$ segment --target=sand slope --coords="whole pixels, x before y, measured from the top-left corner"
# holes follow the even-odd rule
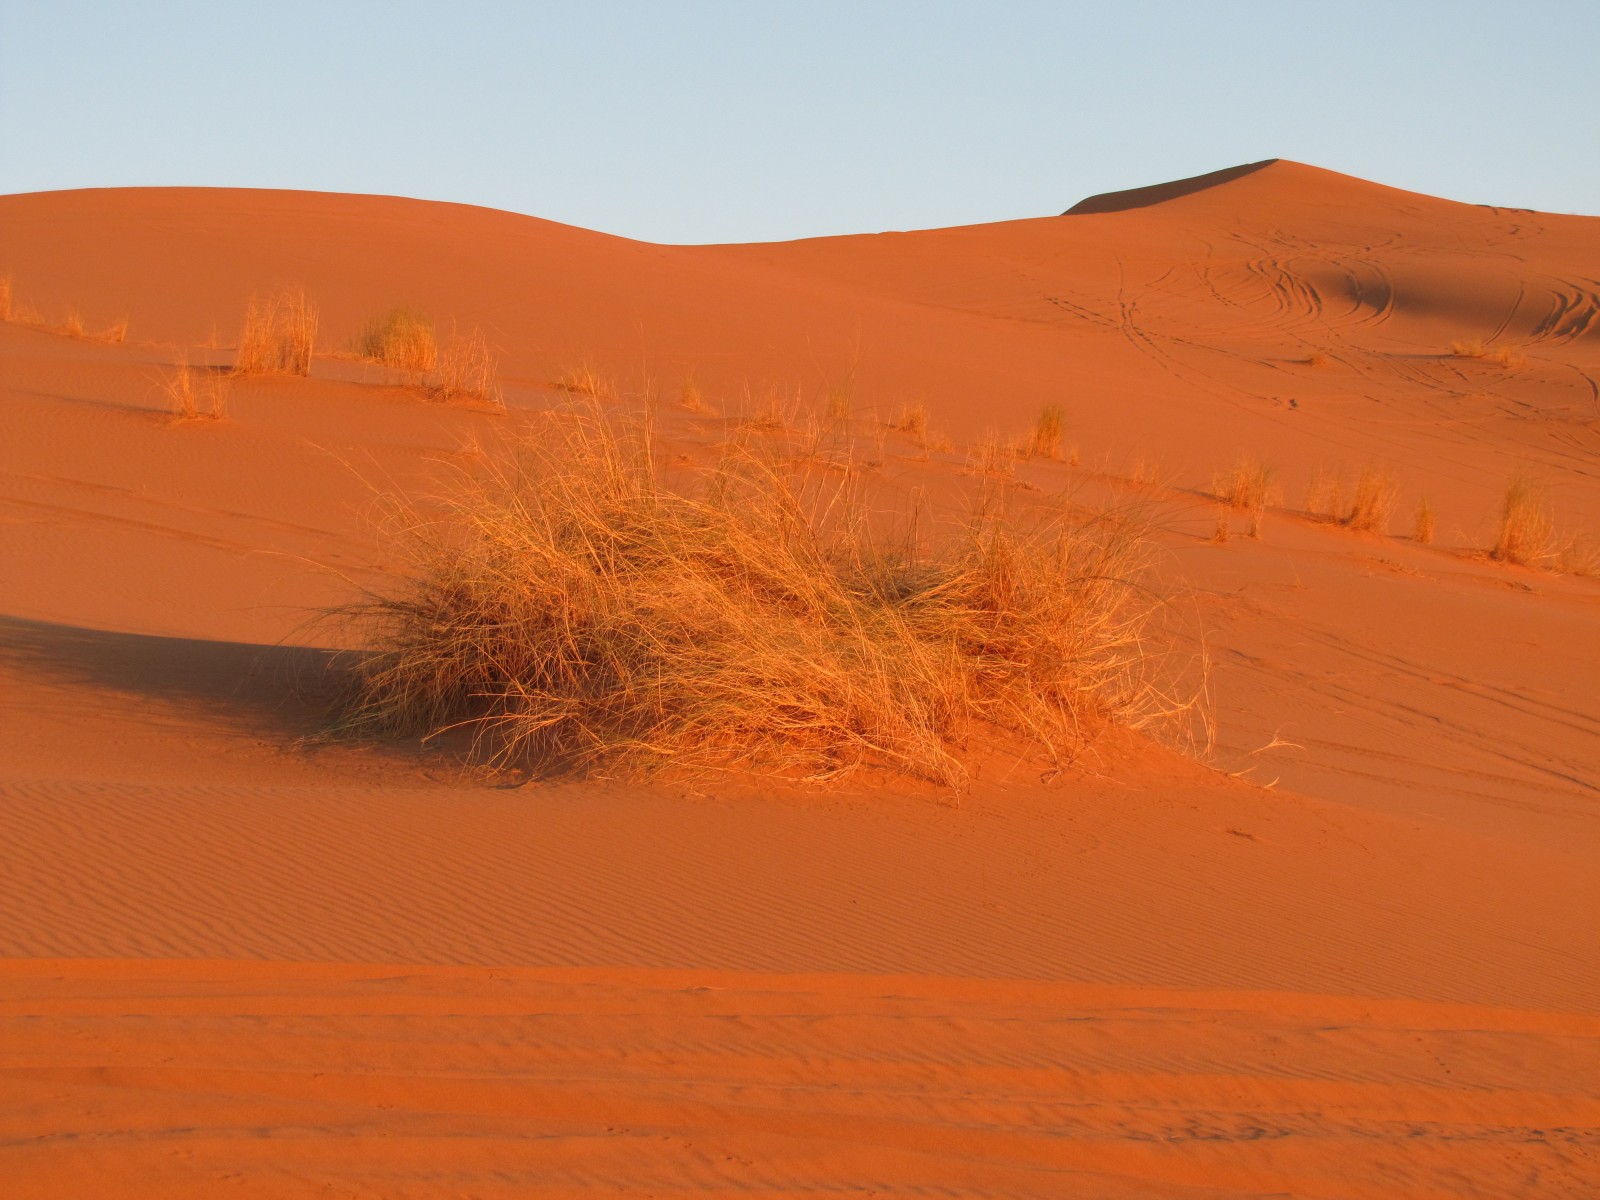
[[[144,189],[0,197],[0,267],[14,278],[15,316],[0,334],[0,1166],[30,1194],[245,1195],[807,1194],[836,1188],[983,1195],[1585,1196],[1600,1186],[1600,583],[1489,561],[1495,503],[1513,469],[1539,473],[1568,528],[1600,529],[1600,220],[1457,205],[1278,160],[1001,225],[756,246],[657,247],[488,210],[375,197]],[[1218,743],[1204,764],[1131,736],[1108,736],[1062,781],[996,757],[961,800],[867,777],[833,792],[591,782],[506,787],[412,748],[315,747],[326,655],[352,635],[315,615],[381,578],[395,555],[375,521],[382,492],[423,497],[558,397],[551,380],[582,361],[659,404],[670,451],[703,455],[735,418],[776,405],[798,430],[839,393],[853,409],[847,435],[886,481],[950,504],[969,486],[975,441],[1024,434],[1043,404],[1060,404],[1080,460],[1021,463],[1021,485],[1105,489],[1160,505],[1183,637],[1205,639]],[[290,282],[322,305],[322,348],[339,351],[366,315],[401,300],[490,335],[503,357],[509,415],[432,404],[398,377],[345,356],[319,358],[311,379],[237,380],[225,422],[172,423],[159,385],[178,357],[223,365],[249,295]],[[1401,487],[1389,537],[1358,536],[1303,515],[1309,478],[1384,461]],[[1273,463],[1281,489],[1260,538],[1216,543],[1210,479],[1243,452]],[[944,441],[923,445],[884,423],[916,401]],[[52,332],[76,306],[89,333],[128,316],[122,345]],[[1424,492],[1440,516],[1434,546],[1403,536]],[[671,402],[691,374],[717,411],[694,415]],[[1508,361],[1451,353],[1473,337]]]

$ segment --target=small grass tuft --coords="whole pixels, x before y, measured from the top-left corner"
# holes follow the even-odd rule
[[[708,415],[713,413],[713,408],[706,400],[701,390],[694,379],[686,376],[681,383],[679,391],[679,405],[687,411],[699,415]]]
[[[968,777],[961,750],[986,729],[1028,737],[1054,762],[1068,761],[1099,720],[1141,725],[1177,711],[1150,633],[1161,602],[1151,584],[1151,542],[1136,515],[1059,506],[1024,520],[991,505],[937,539],[918,531],[915,512],[887,520],[853,473],[824,486],[750,442],[734,446],[716,467],[668,482],[644,426],[621,425],[596,413],[549,420],[509,461],[471,473],[443,516],[407,521],[412,566],[392,592],[346,612],[367,622],[369,650],[354,661],[356,687],[343,729],[358,735],[433,735],[462,726],[475,732],[477,754],[549,775],[600,769],[752,770],[821,782],[866,766],[888,768],[959,789]]]
[[[165,382],[165,390],[174,416],[180,420],[194,420],[198,419],[219,420],[225,415],[228,389],[227,380],[218,373],[210,371],[197,371],[189,365],[186,357],[180,357],[176,366]]]
[[[1544,485],[1526,472],[1518,471],[1509,482],[1503,500],[1498,532],[1491,554],[1497,560],[1525,566],[1541,567],[1549,565],[1557,555],[1554,514]]]
[[[890,424],[893,429],[906,434],[919,441],[926,436],[928,428],[928,415],[925,402],[918,401],[903,404],[895,418]]]
[[[563,369],[552,383],[554,387],[572,397],[599,399],[611,397],[615,389],[591,364],[584,363]]]
[[[237,375],[270,374],[309,376],[318,323],[318,312],[301,289],[287,289],[267,299],[254,298],[250,301],[236,352],[233,373]]]
[[[1332,365],[1332,360],[1324,353],[1320,351],[1313,351],[1305,361],[1308,366],[1317,369],[1323,369]]]
[[[853,389],[849,383],[829,388],[826,396],[825,411],[827,418],[832,421],[845,421],[850,418],[852,410]]]
[[[1414,540],[1420,544],[1429,545],[1434,541],[1435,533],[1435,516],[1428,497],[1424,496],[1420,500],[1414,517]]]
[[[1389,522],[1399,490],[1393,474],[1388,468],[1378,464],[1368,464],[1363,467],[1357,479],[1349,509],[1342,517],[1342,523],[1353,531],[1386,534]]]
[[[482,331],[474,329],[471,335],[454,335],[440,357],[437,381],[433,389],[434,399],[447,403],[469,403],[482,405],[496,411],[505,411],[503,390],[499,378],[497,361]]]
[[[1035,423],[1029,452],[1031,456],[1054,459],[1061,456],[1063,417],[1062,409],[1056,405],[1049,405],[1042,409]]]
[[[0,277],[0,321],[10,321],[12,314],[13,280],[8,274],[7,276]]]
[[[1248,455],[1243,457],[1228,471],[1213,480],[1213,495],[1230,508],[1248,513],[1250,517],[1249,537],[1259,537],[1264,511],[1269,502],[1273,475],[1272,468],[1260,460]]]
[[[356,351],[364,357],[395,369],[421,374],[434,371],[438,364],[438,350],[434,324],[427,314],[408,306],[395,306],[370,318],[356,335],[355,344]]]
[[[1505,367],[1515,369],[1527,366],[1527,357],[1510,347],[1499,347],[1491,349],[1479,336],[1456,340],[1451,343],[1451,352],[1454,356],[1493,363]]]

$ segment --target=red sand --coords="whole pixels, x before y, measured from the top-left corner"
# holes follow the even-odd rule
[[[1564,526],[1600,531],[1600,220],[1459,205],[1283,162],[1094,201],[1091,213],[976,227],[750,246],[654,247],[505,213],[385,198],[207,190],[116,190],[0,197],[0,264],[43,325],[78,307],[90,332],[129,317],[123,345],[0,323],[0,1072],[0,1175],[22,1196],[439,1196],[864,1192],[1050,1196],[1583,1197],[1600,1187],[1600,581],[1494,563],[1485,553],[1507,477],[1522,467],[1544,478]],[[774,386],[813,412],[829,390],[849,391],[857,445],[880,445],[887,477],[953,497],[977,439],[1024,434],[1043,405],[1059,404],[1082,465],[1032,461],[1018,475],[1043,491],[1086,480],[1164,504],[1170,564],[1208,641],[1217,747],[1201,764],[1128,734],[1102,738],[1085,767],[1052,784],[993,763],[963,799],[862,780],[834,790],[563,784],[508,789],[406,748],[308,747],[317,698],[301,691],[341,631],[311,619],[392,561],[372,519],[378,491],[426,495],[454,462],[556,400],[549,381],[580,361],[662,401],[663,436],[691,455],[723,437],[723,423],[672,404],[685,374],[728,415],[759,409]],[[310,379],[238,380],[224,422],[170,422],[159,382],[178,357],[225,364],[250,294],[298,283],[322,308],[321,348],[339,350],[373,311],[411,301],[448,327],[482,326],[502,353],[508,416],[432,404],[351,358],[319,358]],[[1389,537],[1355,535],[1302,514],[1313,471],[1389,463],[1402,487]],[[1274,464],[1281,491],[1259,538],[1216,543],[1210,479],[1244,452]],[[882,421],[917,400],[954,449],[927,453]],[[1405,537],[1422,493],[1439,516],[1434,546]],[[1450,353],[1469,338],[1512,350],[1509,364]]]

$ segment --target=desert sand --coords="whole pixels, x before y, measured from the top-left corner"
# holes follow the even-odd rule
[[[698,1196],[716,1193],[1128,1197],[1586,1197],[1600,1194],[1600,578],[1496,560],[1488,553],[1511,475],[1537,477],[1563,530],[1600,533],[1600,219],[1454,203],[1275,159],[1002,224],[752,245],[659,247],[503,212],[385,197],[207,189],[121,189],[0,196],[0,270],[11,278],[11,318],[0,325],[0,1191],[19,1196]],[[399,563],[381,518],[385,494],[422,500],[564,397],[554,381],[581,364],[656,405],[662,443],[692,459],[757,410],[800,424],[843,395],[850,435],[895,487],[959,496],[983,438],[1024,436],[1045,405],[1063,410],[1063,454],[1015,463],[1017,487],[1092,487],[1146,500],[1162,513],[1163,576],[1183,599],[1182,637],[1206,652],[1211,745],[1108,730],[1056,778],[995,755],[964,794],[864,774],[825,788],[745,781],[508,778],[465,765],[451,748],[324,742],[327,662],[354,634],[325,616]],[[498,353],[507,411],[433,402],[403,376],[347,352],[362,321],[397,302],[486,336]],[[223,420],[174,421],[163,385],[178,361],[226,367],[251,296],[302,286],[322,314],[311,376],[235,378]],[[1308,511],[1308,488],[1373,463],[1392,471],[1398,501],[1381,531],[1360,534]],[[1223,541],[1212,481],[1246,454],[1273,466],[1275,488],[1255,538],[1237,513]],[[1413,537],[1412,513],[1425,495],[1437,521],[1431,544]],[[890,428],[906,405],[926,407],[926,435]],[[709,412],[675,403],[691,377]]]

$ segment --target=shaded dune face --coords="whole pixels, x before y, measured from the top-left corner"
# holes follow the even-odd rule
[[[1230,182],[1276,163],[1278,159],[1268,159],[1227,168],[1165,183],[1093,195],[1076,203],[1061,215],[1067,216],[1119,212],[1151,206]]]
[[[1524,472],[1566,531],[1600,530],[1600,220],[1454,203],[1276,159],[1081,201],[1065,215],[971,227],[738,246],[655,246],[508,213],[395,198],[213,189],[119,189],[0,197],[0,268],[10,273],[11,319],[0,323],[0,1171],[26,1195],[539,1195],[945,1189],[976,1195],[1586,1196],[1600,1175],[1600,872],[1600,582],[1491,558],[1509,478]],[[1066,491],[1154,506],[1175,646],[1206,659],[1215,744],[1196,759],[1128,731],[1103,731],[1059,777],[1001,747],[972,746],[964,795],[870,774],[825,790],[745,781],[580,779],[542,785],[473,771],[455,745],[323,741],[339,680],[328,668],[362,631],[321,615],[405,569],[384,496],[423,506],[574,395],[577,381],[615,409],[651,407],[664,461],[690,471],[736,431],[786,442],[825,478],[849,455],[886,497],[917,496],[934,522],[999,486],[1017,503]],[[361,331],[394,311],[427,314],[439,336],[483,334],[507,407],[441,402],[418,375],[356,356]],[[299,287],[318,313],[310,375],[228,376],[248,304]],[[173,419],[167,382],[181,363],[228,396],[221,419]],[[1392,510],[1363,534],[1343,517],[1363,472],[1393,482]],[[1216,493],[1246,466],[1261,480],[1258,538]],[[1046,454],[1026,451],[1046,409],[1057,412]],[[1425,497],[1434,536],[1413,536]]]

